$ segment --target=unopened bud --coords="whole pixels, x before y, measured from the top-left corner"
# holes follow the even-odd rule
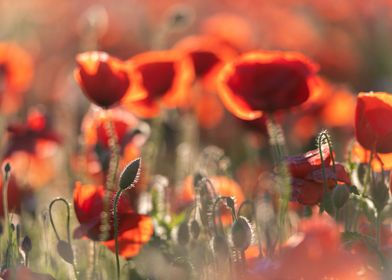
[[[123,170],[120,176],[119,183],[119,187],[123,190],[134,186],[137,182],[139,178],[140,172],[141,158],[138,158],[128,164]]]
[[[193,239],[197,240],[199,236],[201,229],[199,224],[196,220],[192,220],[191,224],[190,225],[190,231],[193,238]]]
[[[21,244],[21,246],[22,250],[26,253],[29,253],[32,249],[32,243],[31,239],[27,236],[25,236]]]
[[[249,223],[245,217],[240,216],[233,224],[231,230],[231,234],[232,242],[235,248],[241,251],[242,251],[246,250],[249,246],[251,242],[252,236],[252,232],[251,227]]]
[[[63,260],[71,264],[73,264],[74,258],[73,251],[71,246],[68,242],[61,240],[60,239],[57,245],[57,251],[59,255],[63,258]]]
[[[349,198],[350,192],[347,186],[345,185],[339,185],[335,187],[332,193],[332,199],[335,207],[338,209],[342,208]]]
[[[181,223],[178,228],[177,235],[177,240],[180,245],[184,246],[189,242],[190,236],[189,229],[187,221],[186,221],[182,223]]]
[[[387,203],[389,198],[389,194],[388,189],[384,182],[380,181],[379,182],[372,184],[370,188],[370,194],[373,202],[375,206],[378,211],[379,212],[383,210]]]
[[[225,237],[221,235],[217,235],[215,236],[214,236],[212,241],[212,245],[214,252],[220,256],[228,256],[229,252],[229,248]]]

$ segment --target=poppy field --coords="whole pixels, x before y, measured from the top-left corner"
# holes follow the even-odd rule
[[[242,280],[392,279],[392,2],[388,0],[303,0],[179,1],[173,0],[61,1],[39,0],[19,1],[3,0],[0,6],[0,279],[43,280],[59,279],[116,280]]]

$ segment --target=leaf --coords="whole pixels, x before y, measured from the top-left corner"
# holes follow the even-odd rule
[[[141,158],[138,158],[128,164],[123,170],[120,176],[119,185],[119,186],[122,190],[126,189],[130,187],[134,187],[134,186],[137,182],[138,181],[141,170]]]

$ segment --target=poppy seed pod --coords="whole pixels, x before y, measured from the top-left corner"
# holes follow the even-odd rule
[[[214,236],[212,241],[212,245],[214,252],[220,256],[228,256],[229,252],[229,248],[225,237],[221,235],[217,235],[215,236]]]
[[[343,185],[339,186],[339,185],[335,187],[332,193],[332,200],[336,209],[338,209],[342,208],[349,198],[350,192],[347,186],[345,185]]]
[[[252,235],[252,230],[250,225],[248,221],[245,217],[240,216],[233,224],[231,230],[231,234],[232,242],[235,248],[241,251],[243,251],[247,249],[251,243]]]
[[[189,227],[187,221],[186,221],[182,223],[181,223],[178,228],[177,235],[177,240],[180,245],[184,246],[189,242],[190,238]]]

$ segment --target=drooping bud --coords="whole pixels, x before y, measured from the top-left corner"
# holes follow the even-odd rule
[[[27,236],[26,235],[22,241],[21,245],[21,249],[26,253],[29,253],[32,249],[32,243],[31,239]]]
[[[71,246],[68,242],[61,240],[59,240],[57,246],[57,251],[59,255],[63,258],[63,260],[71,264],[73,264],[74,258],[73,251]]]
[[[349,188],[345,185],[339,185],[335,187],[332,193],[332,199],[335,207],[338,209],[342,208],[349,198],[350,193]]]
[[[177,233],[177,240],[180,245],[184,246],[189,242],[190,238],[189,227],[187,221],[186,221],[184,222],[183,222],[179,225]]]
[[[190,231],[193,238],[193,239],[197,240],[199,236],[201,229],[199,223],[198,224],[197,220],[192,220],[192,222],[190,224]]]
[[[137,182],[139,178],[141,167],[140,169],[141,162],[141,158],[138,158],[128,164],[123,170],[120,176],[119,185],[119,187],[123,190],[134,186]]]
[[[220,256],[228,256],[229,254],[229,247],[228,245],[225,237],[221,235],[218,235],[214,236],[212,241],[212,245],[214,252]]]
[[[389,198],[389,195],[388,188],[383,181],[379,181],[372,184],[371,183],[370,191],[370,195],[375,206],[379,213],[383,210],[387,203]]]
[[[251,227],[249,223],[245,217],[240,216],[233,224],[231,230],[231,235],[233,246],[237,249],[241,251],[243,251],[247,249],[251,243],[252,235],[252,231]]]

